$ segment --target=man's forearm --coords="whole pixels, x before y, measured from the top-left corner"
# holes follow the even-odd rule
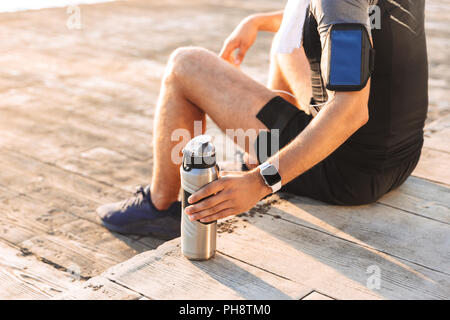
[[[365,88],[363,92],[355,93],[347,93],[341,94],[328,102],[327,106],[318,114],[299,136],[269,160],[272,164],[277,165],[277,162],[283,185],[284,185],[308,170],[328,156],[342,144],[368,120],[367,102],[369,89]]]
[[[259,31],[276,32],[277,32],[280,27],[283,16],[283,11],[275,11],[277,12],[264,13],[260,13],[252,15],[249,18],[257,27]]]

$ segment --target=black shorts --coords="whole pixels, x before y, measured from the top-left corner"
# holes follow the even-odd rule
[[[342,205],[359,205],[374,202],[386,193],[401,185],[409,176],[416,166],[420,156],[420,151],[409,161],[405,161],[402,165],[388,169],[384,168],[378,172],[367,172],[354,165],[342,160],[342,156],[337,156],[335,152],[318,164],[283,187],[283,191],[301,196],[305,196],[333,204]],[[282,148],[304,130],[313,118],[282,98],[278,96],[269,101],[259,112],[256,117],[269,129],[279,129],[279,148]],[[255,147],[260,162],[264,162],[266,158],[266,152],[260,152],[258,146],[270,141],[270,134],[262,133],[258,136]],[[272,151],[268,142],[268,156],[272,155],[276,150]]]

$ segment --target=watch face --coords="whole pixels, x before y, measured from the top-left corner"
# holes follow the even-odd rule
[[[281,181],[281,177],[278,172],[276,168],[272,165],[268,166],[262,170],[261,169],[261,173],[264,177],[267,183],[271,186],[272,186]]]

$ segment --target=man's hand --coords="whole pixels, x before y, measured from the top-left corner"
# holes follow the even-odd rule
[[[240,66],[243,60],[248,49],[252,46],[256,39],[258,31],[257,25],[252,18],[249,17],[243,20],[235,29],[231,34],[225,41],[222,49],[219,56],[230,63],[236,66]],[[238,50],[235,56],[233,51]]]
[[[252,208],[265,196],[273,192],[264,182],[259,172],[259,168],[248,172],[222,172],[220,178],[210,183],[189,197],[188,202],[192,204],[184,210],[189,216],[190,220],[199,220],[202,222],[209,222],[230,216],[242,213]]]

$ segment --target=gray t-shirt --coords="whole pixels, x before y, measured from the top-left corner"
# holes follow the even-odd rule
[[[322,46],[329,28],[334,24],[345,23],[356,23],[365,25],[370,33],[369,18],[369,7],[377,2],[376,0],[311,0],[310,9],[318,24],[318,30],[321,37]]]
[[[322,46],[322,50],[326,47],[326,40],[328,31],[332,25],[344,23],[354,23],[364,25],[367,29],[370,36],[371,32],[369,17],[369,7],[378,1],[374,0],[311,0],[310,7],[310,11],[317,21],[318,29]],[[327,74],[327,63],[328,59],[327,54],[327,50],[323,50],[323,52],[321,69],[323,74]]]
[[[371,76],[369,105],[369,121],[347,140],[336,153],[345,162],[363,168],[369,172],[377,173],[383,170],[399,166],[406,161],[417,158],[423,142],[423,128],[427,113],[428,99],[428,68],[424,22],[424,14],[425,0],[381,0],[376,2],[369,0],[311,0],[309,17],[315,18],[308,21],[308,28],[305,34],[304,48],[311,65],[314,100],[320,102],[327,101],[323,92],[325,88],[319,72],[326,75],[327,59],[327,34],[333,24],[352,23],[364,24],[369,30],[369,6],[377,4],[380,14],[380,28],[375,28],[370,31],[376,53],[374,70]],[[320,67],[316,64],[320,62]]]

